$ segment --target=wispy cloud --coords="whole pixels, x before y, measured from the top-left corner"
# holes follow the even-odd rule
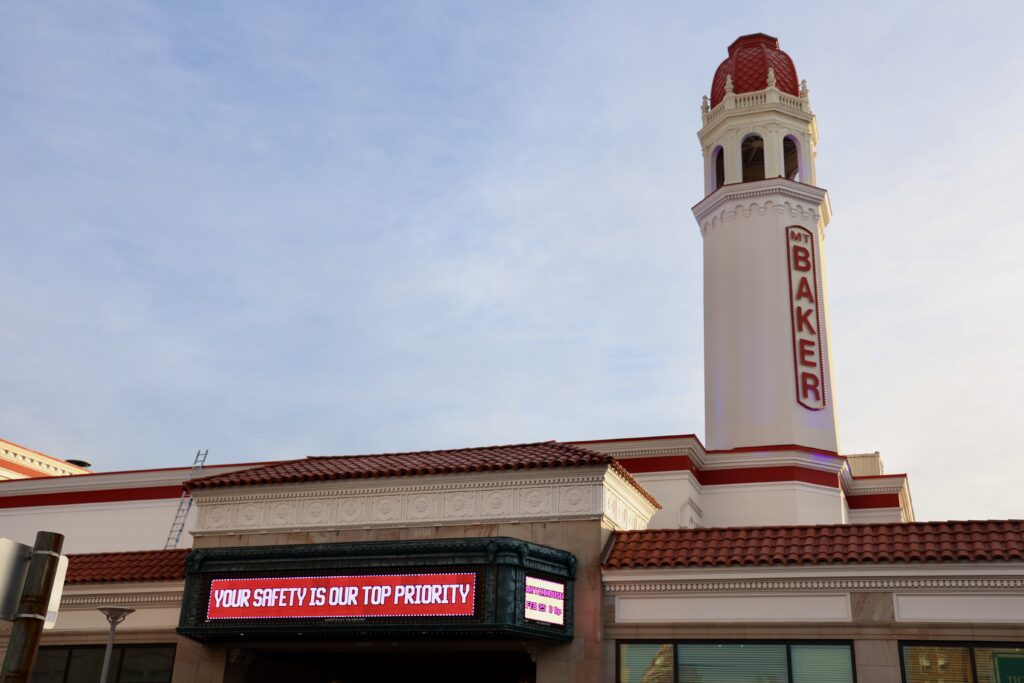
[[[185,463],[196,447],[209,447],[216,461],[506,442],[703,431],[701,244],[689,207],[700,198],[699,100],[732,38],[757,29],[778,35],[809,82],[820,125],[819,181],[831,191],[836,214],[827,244],[837,398],[844,451],[882,450],[891,470],[909,470],[920,517],[1020,517],[1019,506],[993,495],[975,501],[963,491],[1020,485],[1024,472],[1009,455],[1024,436],[1012,397],[1024,374],[1019,352],[1022,233],[1012,200],[1017,161],[1024,151],[1014,123],[1024,97],[1012,85],[1024,66],[1009,3],[980,13],[956,4],[748,5],[727,15],[676,4],[474,5],[305,3],[47,4],[13,2],[0,8],[0,223],[4,260],[0,427],[4,437],[107,469]]]

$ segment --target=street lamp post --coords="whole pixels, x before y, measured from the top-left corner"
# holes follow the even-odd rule
[[[110,625],[100,680],[100,683],[107,683],[107,678],[109,670],[115,636],[116,627],[130,614],[135,611],[134,609],[110,606],[98,608],[105,616]]]

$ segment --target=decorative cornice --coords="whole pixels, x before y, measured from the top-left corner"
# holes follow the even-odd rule
[[[31,468],[42,474],[49,474],[53,476],[67,476],[88,473],[87,470],[69,465],[65,466],[57,465],[58,459],[25,450],[12,448],[11,445],[0,445],[0,465],[5,460]]]
[[[31,496],[41,494],[133,489],[181,485],[188,475],[188,470],[184,470],[182,474],[175,476],[154,477],[143,479],[98,481],[93,478],[98,475],[86,476],[77,476],[71,479],[63,478],[54,482],[32,487],[24,486],[0,490],[0,498],[24,496]],[[43,482],[36,479],[18,481],[25,484],[30,482],[34,484]]]
[[[669,594],[685,593],[804,592],[833,592],[837,590],[860,591],[890,591],[959,592],[966,590],[975,590],[991,592],[1019,592],[1024,590],[1024,577],[1008,577],[1004,578],[986,577],[975,578],[969,577],[918,578],[908,577],[860,578],[751,579],[745,580],[655,582],[608,582],[604,584],[604,592],[608,594],[650,593]]]
[[[772,178],[767,180],[724,185],[693,207],[693,212],[700,226],[702,236],[724,223],[754,215],[766,215],[770,212],[807,223],[821,230],[829,221],[831,213],[827,190],[781,178]]]
[[[194,496],[198,511],[194,536],[331,529],[452,525],[509,522],[584,519],[606,519],[614,529],[643,529],[656,509],[635,487],[604,464],[568,474],[551,470],[476,473],[460,475],[430,475],[384,479],[368,484],[366,480],[342,480],[304,484],[269,485],[242,488],[238,493],[226,494],[220,491],[197,489]]]
[[[144,606],[180,606],[183,598],[183,591],[170,592],[149,593],[141,592],[118,592],[95,594],[63,595],[61,602],[61,608],[80,609],[90,609],[98,606],[114,604],[120,605],[125,604]]]
[[[648,457],[652,457],[672,455],[686,455],[698,461],[703,462],[705,457],[703,454],[698,454],[697,450],[691,447],[684,446],[682,447],[652,448],[640,448],[617,450],[612,450],[602,451],[608,453],[617,458]]]

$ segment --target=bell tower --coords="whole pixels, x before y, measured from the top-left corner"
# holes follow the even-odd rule
[[[791,58],[779,48],[778,39],[761,33],[738,37],[714,75],[710,96],[702,100],[702,127],[698,135],[703,150],[705,197],[693,208],[703,239],[706,444],[709,450],[795,445],[835,452],[838,448],[832,384],[824,270],[823,241],[830,214],[827,191],[816,186],[815,153],[818,136],[805,82],[799,81]]]

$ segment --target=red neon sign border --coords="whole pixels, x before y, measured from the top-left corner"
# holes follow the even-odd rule
[[[209,621],[268,619],[345,619],[390,618],[401,617],[410,618],[459,617],[476,617],[477,585],[477,571],[460,572],[399,574],[365,574],[343,575],[228,578],[215,578],[210,580],[210,591],[205,619]],[[380,613],[347,615],[325,614],[259,615],[243,616],[208,616],[213,602],[213,584],[218,581],[244,582],[251,581],[295,580],[354,579],[421,577],[459,577],[461,576],[471,577],[472,599],[467,603],[473,610],[468,613],[439,613],[421,614],[399,613]]]
[[[798,404],[809,410],[816,411],[824,410],[827,406],[827,392],[824,374],[824,366],[825,360],[822,339],[822,331],[821,314],[822,304],[818,289],[818,270],[815,236],[811,230],[799,225],[794,225],[785,227],[786,233],[787,274],[790,295],[789,299],[794,365],[794,387],[796,399]],[[798,339],[794,308],[793,275],[792,253],[789,229],[800,230],[808,234],[810,240],[812,267],[812,279],[814,288],[815,304],[815,315],[817,324],[818,358],[818,374],[822,390],[821,406],[808,406],[802,399],[800,393],[800,375],[797,345]]]

